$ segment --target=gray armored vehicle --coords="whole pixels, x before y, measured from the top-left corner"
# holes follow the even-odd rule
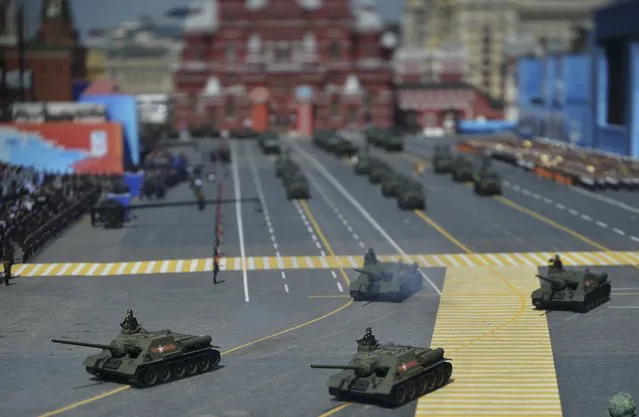
[[[329,394],[339,399],[376,400],[397,407],[414,400],[423,395],[436,390],[446,385],[450,379],[453,369],[450,359],[444,357],[444,349],[440,348],[433,349],[426,347],[378,343],[371,328],[367,328],[364,338],[357,340],[357,352],[347,365],[310,365],[313,369],[336,369],[341,371],[328,379]]]
[[[179,379],[215,369],[220,361],[219,347],[211,345],[212,338],[208,335],[200,336],[176,333],[170,330],[148,331],[140,326],[130,309],[121,325],[121,333],[108,344],[100,344],[54,339],[55,343],[87,347],[103,350],[98,354],[88,356],[84,363],[86,371],[90,374],[107,379],[119,379],[140,387],[146,387]]]
[[[541,287],[531,294],[532,302],[535,308],[547,310],[568,310],[585,313],[610,300],[611,288],[607,273],[593,273],[588,268],[584,271],[566,269],[557,254],[550,262],[547,276],[537,275],[541,281]]]
[[[356,301],[387,301],[400,302],[422,289],[422,276],[416,263],[412,264],[406,264],[402,262],[380,262],[371,248],[365,255],[363,268],[356,270],[359,274],[355,281],[352,282],[349,288],[350,296]]]

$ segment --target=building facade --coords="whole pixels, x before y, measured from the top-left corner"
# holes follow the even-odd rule
[[[180,27],[159,25],[147,18],[142,18],[136,21],[124,22],[115,28],[104,30],[92,30],[86,42],[90,49],[88,56],[92,59],[91,63],[87,62],[87,67],[91,68],[94,74],[103,74],[100,80],[108,80],[118,85],[118,89],[123,93],[135,95],[144,94],[160,94],[171,95],[173,91],[173,72],[177,66],[181,50]]]
[[[467,82],[481,89],[495,99],[503,100],[510,94],[509,90],[514,81],[505,79],[510,73],[505,69],[509,62],[508,51],[512,44],[527,41],[534,50],[545,49],[551,51],[568,50],[575,33],[575,27],[589,27],[593,10],[603,4],[606,0],[539,0],[535,1],[521,0],[408,0],[404,20],[406,26],[404,39],[413,45],[427,48],[432,51],[440,49],[449,43],[460,44],[468,53],[468,73],[466,77]]]
[[[44,0],[42,8],[40,27],[34,39],[26,39],[20,49],[15,5],[8,1],[4,1],[4,20],[2,42],[0,46],[0,54],[7,72],[2,81],[4,90],[9,93],[3,97],[12,102],[22,100],[35,101],[71,101],[73,97],[73,84],[86,76],[84,64],[84,50],[79,42],[68,0]],[[21,69],[22,60],[23,83],[24,89],[23,95],[19,92],[20,76],[14,77]],[[17,89],[11,88],[18,85]]]
[[[298,131],[306,135],[314,129],[360,127],[370,122],[378,126],[389,126],[393,123],[395,106],[390,58],[397,41],[396,35],[386,31],[379,15],[370,2],[362,2],[353,10],[347,1],[295,0],[281,1],[257,0],[233,1],[201,2],[198,7],[203,11],[186,22],[181,66],[175,75],[176,102],[175,114],[177,126],[212,126],[218,129],[236,129],[247,127],[261,131],[277,126]]]

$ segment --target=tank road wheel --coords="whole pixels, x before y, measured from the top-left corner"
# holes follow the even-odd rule
[[[197,373],[198,369],[198,360],[193,358],[186,360],[186,373],[189,375],[193,375]]]
[[[416,398],[418,393],[417,389],[416,382],[415,380],[410,380],[405,383],[406,389],[406,399],[407,401],[411,401]]]
[[[152,386],[156,384],[158,380],[158,375],[157,370],[153,367],[149,367],[143,372],[142,377],[142,384],[147,387]]]
[[[423,393],[429,392],[435,390],[437,385],[436,384],[437,380],[435,372],[431,372],[426,375],[426,380],[425,389]]]
[[[172,375],[172,371],[170,366],[168,365],[164,365],[159,368],[158,373],[158,378],[161,383],[163,383],[167,382],[171,379]]]
[[[173,365],[173,375],[174,375],[176,379],[182,378],[184,377],[186,373],[186,369],[185,362],[183,361],[179,361]]]
[[[197,359],[197,366],[199,371],[201,372],[205,372],[211,369],[211,361],[209,356],[207,355],[203,355]]]
[[[403,384],[399,384],[392,390],[392,394],[391,403],[395,406],[399,406],[405,403],[406,402],[407,394],[406,386]]]
[[[416,380],[416,385],[417,395],[420,396],[426,393],[427,389],[427,379],[425,375],[420,375]]]
[[[443,368],[439,368],[435,370],[435,389],[437,389],[443,386],[444,382],[445,372]]]

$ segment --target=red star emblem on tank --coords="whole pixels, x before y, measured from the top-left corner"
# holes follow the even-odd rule
[[[413,367],[418,365],[419,364],[415,361],[410,361],[408,362],[402,362],[402,364],[397,368],[399,372],[405,372],[409,369]]]
[[[161,354],[169,352],[176,349],[176,346],[172,344],[167,344],[165,345],[159,345],[150,349],[152,352]]]

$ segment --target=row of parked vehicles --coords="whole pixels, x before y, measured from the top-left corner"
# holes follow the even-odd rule
[[[357,146],[337,133],[332,131],[316,131],[313,137],[313,144],[319,148],[338,157],[343,158],[341,157],[351,158],[357,154],[359,150]]]
[[[286,195],[289,200],[300,199],[304,199],[305,200],[310,198],[310,189],[308,181],[303,171],[297,162],[293,160],[289,150],[284,151],[286,152],[282,152],[275,162],[275,166],[276,176],[281,179],[286,192]]]
[[[386,129],[370,128],[364,132],[368,144],[390,152],[399,152],[404,150],[404,143],[403,134],[394,131],[390,129]]]
[[[454,181],[460,183],[465,183],[469,182],[473,183],[473,187],[476,194],[488,196],[502,194],[502,186],[501,179],[498,173],[492,168],[491,159],[487,157],[483,157],[480,167],[476,170],[474,161],[469,157],[465,155],[455,155],[448,146],[438,145],[432,158],[432,164],[434,172],[438,174],[451,174]]]
[[[368,153],[362,153],[357,158],[354,168],[355,174],[360,175],[367,175],[370,183],[375,184],[381,184],[381,191],[383,196],[397,199],[397,204],[400,209],[411,210],[422,210],[426,208],[425,195],[423,187],[420,181],[410,176],[396,170],[387,162],[375,156]]]

